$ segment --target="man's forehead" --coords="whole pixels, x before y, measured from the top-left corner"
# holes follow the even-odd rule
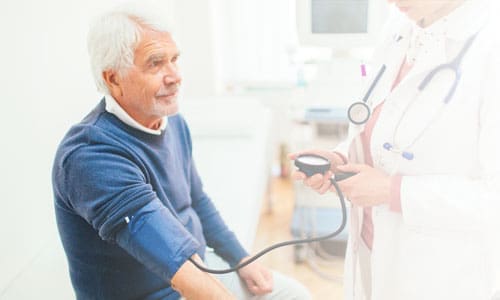
[[[151,30],[144,33],[136,49],[136,51],[140,52],[145,51],[147,52],[152,51],[166,51],[169,53],[174,52],[178,52],[177,46],[175,42],[170,33],[166,32],[160,32]]]

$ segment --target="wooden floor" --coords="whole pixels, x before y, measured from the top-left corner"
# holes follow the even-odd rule
[[[286,246],[286,247],[274,250],[260,258],[260,262],[271,268],[296,279],[306,286],[310,291],[314,299],[343,299],[342,290],[343,259],[338,257],[331,258],[328,260],[321,259],[314,255],[307,255],[311,257],[298,265],[294,261],[294,250],[293,246]],[[289,179],[273,178],[270,185],[269,198],[265,202],[262,210],[253,251],[256,253],[266,247],[274,243],[292,239],[290,231],[291,220],[293,211],[294,201],[293,186]],[[316,265],[316,268],[320,270],[324,277],[316,273],[310,265]]]

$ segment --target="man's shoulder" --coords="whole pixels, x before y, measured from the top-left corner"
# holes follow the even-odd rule
[[[88,124],[80,123],[71,128],[67,133],[59,145],[56,155],[55,162],[57,164],[61,164],[61,166],[73,155],[78,152],[85,151],[85,149],[90,149],[97,146],[103,142],[102,135],[96,127]]]
[[[93,110],[78,123],[72,126],[65,135],[59,145],[55,159],[64,160],[66,159],[79,149],[83,149],[95,147],[99,147],[103,145],[118,147],[122,144],[118,138],[113,135],[114,130],[112,124],[108,119],[109,115],[104,108],[102,100]]]

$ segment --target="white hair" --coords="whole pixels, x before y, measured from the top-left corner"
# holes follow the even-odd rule
[[[98,91],[106,94],[110,93],[103,77],[103,72],[107,70],[115,70],[121,76],[125,76],[129,68],[133,65],[134,57],[134,52],[141,39],[143,30],[146,28],[164,32],[171,32],[171,26],[167,22],[165,16],[158,15],[158,10],[151,9],[153,6],[148,7],[142,0],[141,3],[129,4],[118,7],[94,19],[89,30],[87,41],[89,55],[92,72]]]

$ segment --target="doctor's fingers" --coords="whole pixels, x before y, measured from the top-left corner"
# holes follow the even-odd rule
[[[304,173],[297,170],[293,170],[291,174],[291,178],[294,180],[305,180],[307,177]]]
[[[356,190],[356,189],[352,187],[356,186],[352,183],[353,180],[349,178],[337,183],[338,186],[340,190],[344,197],[349,199],[350,201],[351,199],[351,197],[355,196]],[[332,185],[330,188],[330,191],[337,193],[337,192],[336,188]]]
[[[333,174],[329,171],[327,171],[324,175],[322,174],[316,174],[312,176],[305,179],[304,178],[304,183],[305,185],[310,187],[315,190],[318,190],[322,188],[325,184],[329,184],[330,182],[330,178]]]
[[[325,182],[325,181],[329,181],[333,174],[331,171],[326,171],[325,174],[318,173],[304,179],[304,184],[316,190],[320,188]]]
[[[326,177],[323,178],[327,179],[323,181],[323,183],[319,189],[317,189],[317,192],[322,195],[328,191],[332,185],[330,180],[329,177],[324,176]]]
[[[312,188],[313,189],[317,189],[322,185],[323,181],[323,175],[321,174],[315,174],[314,176],[308,177],[303,180],[304,185],[305,185]]]
[[[339,183],[339,187],[343,194],[344,198],[348,199],[351,203],[357,206],[364,207],[371,206],[379,204],[377,200],[375,195],[373,195],[367,190],[365,185],[355,184],[354,181],[349,182],[346,180]]]

